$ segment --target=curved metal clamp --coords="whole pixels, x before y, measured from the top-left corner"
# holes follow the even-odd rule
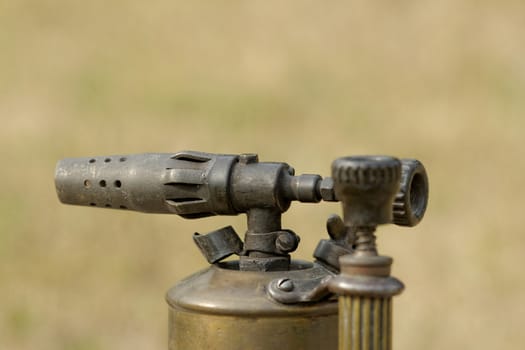
[[[332,274],[324,275],[311,278],[312,279],[299,279],[281,278],[273,280],[268,284],[267,292],[271,298],[280,303],[287,304],[318,302],[331,296],[332,292],[328,289],[329,283],[334,277]]]

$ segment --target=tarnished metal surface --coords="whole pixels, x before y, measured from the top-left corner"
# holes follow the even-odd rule
[[[339,350],[390,350],[392,342],[391,326],[392,309],[392,296],[401,293],[404,287],[400,281],[390,276],[391,258],[378,255],[376,244],[375,230],[378,225],[392,222],[392,206],[400,185],[402,174],[402,164],[398,159],[390,157],[346,157],[335,160],[332,165],[332,173],[334,180],[334,192],[343,205],[343,221],[347,231],[355,234],[353,253],[339,257],[340,273],[328,282],[330,290],[339,295]],[[421,169],[410,162],[410,166],[405,166],[402,188],[403,194],[396,197],[408,205],[403,208],[405,214],[411,211],[425,210],[422,203],[426,206],[426,191],[419,188],[412,191],[411,187],[414,180],[417,188],[423,186],[420,182],[427,179],[422,177]],[[422,213],[411,213],[411,218],[400,222],[409,226],[418,222],[422,217]],[[421,202],[406,199],[406,193],[417,195],[425,195]]]
[[[344,295],[375,297],[380,298],[394,296],[399,294],[403,291],[404,287],[403,283],[394,277],[379,277],[359,275],[355,275],[353,276],[337,276],[331,279],[329,283],[329,290],[340,295]]]
[[[212,264],[217,262],[233,254],[240,254],[243,249],[243,243],[231,225],[217,230],[213,231],[203,235],[196,233],[193,235],[193,239],[196,244],[209,263]]]
[[[238,261],[226,262],[211,266],[204,270],[181,281],[167,293],[166,300],[171,306],[202,313],[241,316],[282,316],[301,315],[305,316],[326,315],[336,312],[337,306],[335,301],[327,301],[306,306],[284,305],[269,298],[266,290],[269,283],[274,280],[284,278],[295,280],[304,280],[321,278],[332,274],[321,266],[314,263],[293,260],[289,271],[240,271]]]
[[[426,211],[427,202],[429,190],[428,179],[426,171],[422,163],[415,159],[402,159],[402,173],[399,191],[396,195],[393,205],[393,223],[403,226],[414,226],[421,221]]]
[[[334,190],[336,197],[342,202],[345,225],[354,227],[367,226],[376,226],[380,224],[390,223],[392,219],[392,203],[398,189],[401,176],[401,162],[396,158],[384,156],[369,156],[365,157],[345,157],[336,159],[332,165],[332,174],[334,181]]]
[[[300,261],[292,261],[291,271],[283,272],[239,271],[238,262],[220,263],[182,281],[168,291],[166,298],[169,305],[170,321],[169,325],[170,339],[170,350],[181,349],[271,349],[276,347],[288,349],[337,349],[337,300],[333,299],[305,305],[287,305],[274,301],[268,297],[266,290],[271,281],[282,278],[293,280],[304,280],[327,277],[330,273],[319,265]]]
[[[185,151],[172,154],[151,154],[65,159],[57,164],[55,183],[60,200],[64,203],[89,206],[133,210],[156,213],[174,213],[189,219],[212,215],[234,215],[245,212],[248,217],[247,237],[241,267],[248,270],[287,270],[290,260],[289,253],[296,249],[299,239],[293,232],[281,229],[281,216],[289,207],[292,201],[319,202],[323,195],[333,198],[329,189],[320,190],[322,178],[318,175],[294,175],[294,170],[287,163],[259,162],[257,155],[250,154],[238,155],[224,155],[190,151]]]
[[[307,174],[295,176],[293,168],[285,163],[259,162],[257,156],[252,154],[227,155],[190,151],[175,153],[155,153],[131,155],[120,155],[63,159],[56,164],[55,183],[58,196],[63,203],[69,204],[141,211],[145,212],[177,214],[187,218],[192,218],[210,215],[234,215],[246,212],[254,208],[275,208],[282,212],[287,210],[291,201],[309,202],[330,201],[340,201],[341,194],[334,193],[333,178]],[[424,215],[428,190],[428,181],[423,165],[415,159],[403,159],[400,189],[394,208],[396,223],[413,226]]]
[[[176,153],[146,154],[64,159],[57,164],[55,182],[58,195],[62,203],[157,213],[172,213],[187,218],[196,218],[213,215],[233,215],[244,213],[248,216],[244,249],[241,255],[241,270],[288,270],[290,255],[297,247],[300,238],[292,232],[281,227],[281,216],[289,207],[292,201],[308,202],[335,201],[352,194],[341,192],[335,181],[367,178],[368,174],[360,172],[349,172],[348,168],[338,167],[339,171],[332,179],[313,174],[295,175],[295,170],[286,163],[270,162],[259,162],[256,154],[227,155],[190,151],[184,151]],[[400,177],[402,181],[395,206],[383,207],[382,218],[391,220],[394,209],[396,222],[402,225],[415,225],[424,214],[428,189],[424,169],[419,162],[406,159],[403,163],[403,176],[388,170],[375,174],[383,179],[388,177],[399,185]],[[315,257],[337,270],[337,258],[341,250],[329,244],[317,253]],[[353,231],[338,232],[335,228],[331,231],[332,241],[348,250],[353,242]],[[217,256],[220,249],[213,252],[203,252],[210,262],[215,262],[228,255],[228,251],[239,253],[233,249],[221,251]],[[344,210],[356,218],[363,216],[358,207]],[[388,157],[393,162],[400,168],[399,160]],[[355,200],[345,201],[351,207]],[[366,197],[360,196],[360,202]]]
[[[305,279],[293,279],[286,277],[273,280],[268,284],[267,289],[269,295],[275,300],[281,303],[286,304],[309,303],[321,301],[330,297],[332,292],[329,289],[329,283],[333,276],[329,275],[327,276],[313,277]]]
[[[59,199],[65,203],[157,213],[173,213],[189,219],[213,215],[247,214],[247,228],[243,242],[230,226],[203,235],[195,234],[194,240],[205,257],[213,266],[182,281],[168,291],[170,349],[335,349],[338,341],[340,350],[391,350],[392,296],[399,294],[405,286],[390,274],[391,258],[378,255],[375,232],[378,225],[392,223],[404,226],[414,226],[424,217],[428,196],[428,179],[423,165],[418,160],[380,156],[346,157],[336,159],[332,164],[332,178],[309,174],[296,176],[294,169],[285,163],[259,162],[257,154],[226,155],[186,151],[173,154],[152,154],[66,159],[57,164],[55,183]],[[343,216],[333,215],[326,220],[329,239],[321,240],[314,253],[315,264],[291,260],[290,253],[296,249],[300,239],[292,230],[282,228],[281,217],[294,201],[315,203],[321,201],[342,201]],[[219,261],[232,254],[239,254],[239,260],[225,263]],[[339,313],[334,294],[339,295]]]
[[[344,255],[351,254],[353,251],[350,244],[347,248],[347,246],[343,246],[339,244],[333,240],[320,240],[313,254],[317,261],[336,271],[340,270],[339,258]]]
[[[340,317],[339,326],[339,350],[392,350],[392,298],[374,298],[354,296],[344,296],[339,298],[339,313]]]
[[[250,318],[231,316],[208,315],[196,313],[178,309],[170,308],[169,313],[169,350],[202,350],[206,349],[221,350],[267,350],[271,349],[310,350],[337,350],[337,310],[333,315],[317,316],[312,317],[306,316],[290,316],[268,317],[254,315]]]

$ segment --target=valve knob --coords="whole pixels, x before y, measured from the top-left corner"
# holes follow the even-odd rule
[[[401,175],[401,163],[397,158],[385,156],[358,156],[356,157],[344,157],[336,159],[332,164],[332,175],[334,182],[334,188],[335,196],[343,203],[344,221],[347,227],[371,227],[392,222],[392,204],[399,187]]]

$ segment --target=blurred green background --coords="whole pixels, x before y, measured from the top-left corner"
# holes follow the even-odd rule
[[[376,2],[260,1],[154,1],[0,0],[0,150],[2,158],[0,208],[0,342],[2,349],[81,350],[167,348],[167,308],[163,296],[171,284],[207,265],[191,241],[193,231],[205,232],[232,223],[241,234],[245,226],[243,217],[187,221],[178,217],[62,206],[56,198],[53,181],[55,162],[64,157],[153,152],[172,152],[184,149],[229,153],[256,152],[262,161],[286,161],[300,173],[328,174],[331,161],[339,156],[357,154],[388,154],[422,159],[431,180],[431,198],[425,220],[417,228],[383,227],[378,231],[380,252],[395,257],[394,275],[403,280],[408,288],[395,302],[395,349],[522,349],[524,345],[525,297],[523,220],[525,127],[525,5],[524,1],[453,0]],[[309,259],[318,240],[326,237],[324,224],[327,214],[340,211],[337,204],[294,204],[283,222],[303,237],[296,257]]]

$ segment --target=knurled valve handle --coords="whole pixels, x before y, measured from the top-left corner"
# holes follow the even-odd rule
[[[343,203],[343,217],[346,227],[371,227],[392,222],[392,204],[399,187],[401,175],[401,162],[397,158],[385,156],[359,156],[355,157],[344,157],[336,159],[332,164],[332,175],[334,182],[334,191],[337,198]]]

